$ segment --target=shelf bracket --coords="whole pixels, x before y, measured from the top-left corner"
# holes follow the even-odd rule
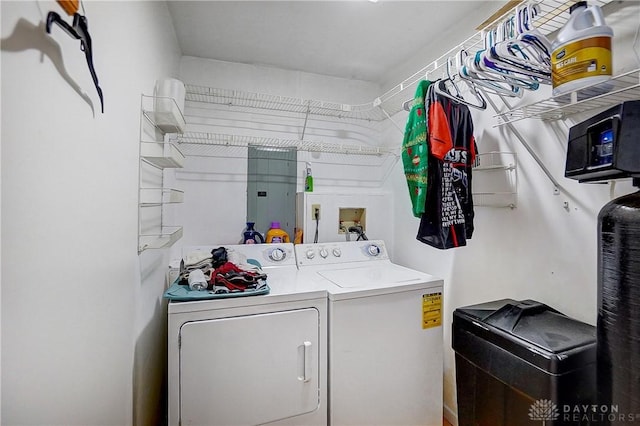
[[[393,119],[382,106],[379,106],[380,109],[395,127],[404,135],[404,129],[394,120]]]
[[[307,104],[307,109],[305,114],[305,118],[304,122],[303,127],[301,138],[300,140],[303,141],[304,139],[305,134],[308,121],[308,119],[310,112],[310,101],[308,101]]]
[[[531,147],[526,140],[522,135],[515,127],[512,122],[508,122],[504,125],[512,132],[525,148],[536,162],[554,186],[554,193],[560,189],[562,189],[562,187],[554,177],[547,167],[544,164],[540,158]],[[496,113],[498,113],[498,109],[492,98],[483,93],[486,100],[492,107]],[[511,109],[506,99],[501,95],[499,95],[500,98],[505,105]]]

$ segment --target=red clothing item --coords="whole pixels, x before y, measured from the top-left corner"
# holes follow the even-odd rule
[[[471,238],[473,231],[473,220],[474,214],[471,187],[471,168],[475,161],[477,150],[475,139],[473,135],[473,123],[467,106],[452,99],[436,93],[433,88],[438,82],[429,87],[426,104],[428,111],[428,133],[429,153],[427,197],[425,205],[425,212],[422,216],[417,239],[436,248],[445,249],[467,245],[465,240]]]
[[[472,156],[468,159],[459,157],[457,162],[464,164],[474,164],[476,155],[476,146],[475,139],[473,135],[473,126],[468,108],[462,104],[457,104],[448,98],[433,93],[430,98],[428,117],[428,137],[430,154],[440,160],[445,161],[445,157],[455,148],[462,148],[463,152],[468,151]],[[455,125],[456,137],[460,131],[462,140],[454,140],[452,133],[452,129]],[[459,109],[459,114],[454,114],[453,109]],[[466,125],[469,129],[460,128]]]

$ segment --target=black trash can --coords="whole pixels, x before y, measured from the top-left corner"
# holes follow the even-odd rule
[[[455,352],[458,414],[458,426],[587,425],[592,423],[595,415],[596,349],[596,328],[571,318],[541,303],[531,300],[519,301],[505,299],[456,309],[453,315],[452,343]]]

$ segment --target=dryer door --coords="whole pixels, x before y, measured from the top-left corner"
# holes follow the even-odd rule
[[[267,423],[308,413],[319,408],[319,382],[318,378],[319,354],[319,312],[313,308],[304,309],[184,323],[180,333],[180,416],[182,425],[253,425]]]

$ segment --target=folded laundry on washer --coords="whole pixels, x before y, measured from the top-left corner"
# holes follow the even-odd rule
[[[187,254],[184,259],[184,263],[185,267],[191,267],[200,264],[204,262],[212,263],[212,253],[201,250],[197,250]]]
[[[242,269],[232,262],[227,262],[222,265],[211,272],[211,276],[210,283],[212,288],[215,293],[240,292],[259,289],[265,286],[267,275],[260,270],[252,269],[251,271]]]
[[[190,252],[182,259],[180,272],[179,283],[188,280],[189,272],[196,269],[201,269],[206,276],[210,277],[212,269],[221,265],[227,261],[227,253],[225,247],[219,247],[209,252],[202,250],[198,250]]]
[[[212,261],[210,256],[209,258],[201,261],[197,263],[189,265],[185,264],[184,269],[188,271],[193,271],[191,270],[199,269],[212,268]]]
[[[228,261],[233,263],[241,269],[246,271],[263,272],[259,262],[254,259],[249,259],[243,254],[233,249],[228,249],[227,251]]]
[[[207,289],[217,294],[226,293],[231,293],[260,290],[266,287],[266,275],[259,266],[259,262],[247,258],[232,250],[228,251],[223,247],[212,249],[211,254],[201,251],[191,252],[183,259],[184,265],[177,281],[181,285],[187,285],[190,272],[196,269],[201,269],[207,278],[209,284]],[[235,262],[228,261],[232,258]]]

